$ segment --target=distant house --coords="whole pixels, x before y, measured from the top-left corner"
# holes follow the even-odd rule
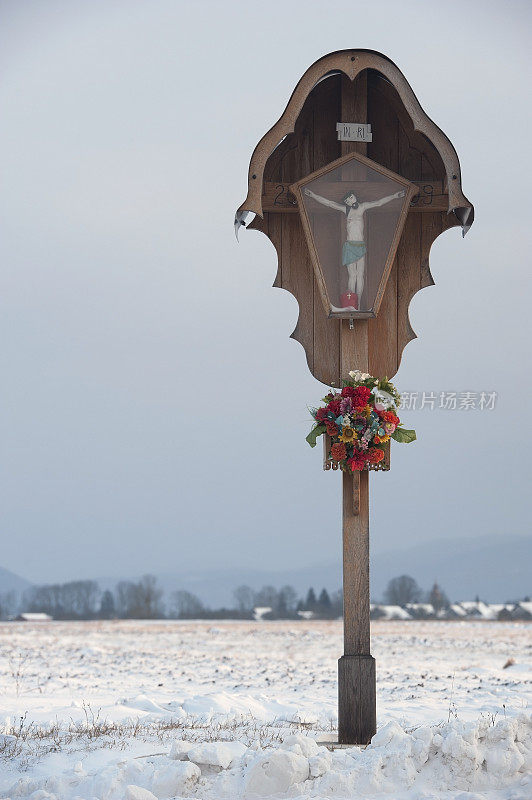
[[[262,621],[266,615],[272,612],[272,607],[256,607],[253,609],[254,619],[257,621]]]
[[[514,604],[505,604],[501,603],[495,604],[490,603],[489,608],[492,614],[492,619],[498,620],[502,620],[509,619],[514,608]]]
[[[435,609],[431,603],[407,603],[406,608],[412,617],[419,619],[424,619],[431,618],[435,616]]]
[[[463,619],[467,618],[467,611],[463,608],[461,604],[457,603],[452,603],[446,613],[447,619]]]
[[[487,604],[482,601],[464,601],[459,604],[465,611],[468,618],[473,619],[478,619],[491,620],[497,618],[497,614]]]
[[[510,613],[511,619],[528,620],[532,619],[532,601],[520,601],[513,607]]]
[[[15,619],[15,621],[36,622],[43,622],[52,621],[53,617],[45,613],[35,613],[25,612],[18,615]]]
[[[372,616],[379,619],[386,620],[410,620],[414,617],[406,609],[396,605],[390,605],[372,604],[370,607],[370,612],[374,612]]]
[[[309,610],[299,610],[297,613],[301,618],[305,620],[309,620],[313,618],[314,616],[314,612]]]

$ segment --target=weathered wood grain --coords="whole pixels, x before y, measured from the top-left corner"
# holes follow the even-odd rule
[[[421,287],[421,216],[409,216],[404,229],[402,240],[397,255],[397,266],[400,277],[397,288],[397,359],[399,364],[402,352],[407,343],[416,337],[409,319],[409,307],[411,299]]]
[[[368,745],[376,732],[376,678],[375,661],[371,655],[344,655],[338,662],[338,696],[339,704],[338,727],[338,743],[343,744],[351,744]]]
[[[444,193],[442,181],[438,180],[420,180],[411,182],[419,189],[418,194],[413,198],[407,213],[431,213],[435,211],[447,211],[448,205],[448,195]],[[263,212],[286,213],[299,213],[296,199],[290,189],[290,183],[284,183],[277,181],[265,181],[262,199]],[[363,188],[365,200],[377,199],[384,193],[377,183],[373,184],[369,182],[361,183],[353,180],[345,181],[346,186],[354,189]],[[345,193],[344,183],[339,181],[330,184],[322,183],[322,188],[325,194],[333,199],[340,199]]]
[[[359,472],[360,488],[360,503],[358,515],[353,512],[353,473],[342,472],[343,490],[343,576],[344,598],[344,654],[349,655],[370,654],[369,564],[369,474],[367,470]]]

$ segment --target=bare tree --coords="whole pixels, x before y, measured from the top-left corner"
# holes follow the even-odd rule
[[[297,594],[294,588],[290,585],[285,585],[279,590],[278,597],[278,612],[280,616],[283,613],[288,616],[293,616],[295,613],[297,602]]]
[[[196,595],[184,590],[179,590],[172,593],[172,614],[180,618],[194,618],[200,616],[205,611],[202,603]]]
[[[144,575],[139,582],[123,581],[116,586],[116,606],[119,615],[124,618],[146,619],[159,618],[163,616],[162,598],[163,594],[162,590],[158,588],[156,578],[151,575]]]
[[[100,619],[110,619],[114,618],[116,614],[115,601],[113,594],[110,590],[105,590],[103,593],[100,605],[99,614]]]
[[[436,581],[428,595],[428,600],[432,605],[436,613],[437,613],[442,609],[450,607],[449,600],[445,593],[439,586]]]
[[[11,590],[0,594],[0,619],[8,619],[13,616],[14,616],[18,605],[18,597],[15,590]]]
[[[75,581],[64,584],[60,586],[60,602],[63,608],[63,612],[65,616],[73,617],[83,619],[88,619],[95,616],[100,592],[98,585],[95,581],[87,580],[85,581]]]
[[[33,587],[24,594],[24,602],[25,610],[46,613],[57,619],[88,619],[95,616],[100,592],[97,582],[90,581],[74,581],[63,584],[48,585]]]
[[[255,593],[248,585],[242,585],[233,590],[233,596],[239,611],[243,613],[248,613],[255,607]]]
[[[147,574],[143,576],[137,585],[138,603],[141,610],[141,614],[140,618],[148,619],[157,618],[161,618],[163,614],[162,600],[163,592],[157,585],[157,579],[152,575]]]
[[[270,585],[265,585],[255,594],[255,605],[262,607],[270,607],[273,609],[277,606],[278,600],[278,592],[276,588]]]
[[[415,580],[411,576],[405,575],[391,579],[388,584],[384,594],[386,602],[391,605],[403,606],[409,603],[419,602],[422,593],[420,588]]]
[[[116,597],[116,609],[120,617],[125,618],[131,618],[135,616],[136,604],[136,597],[135,584],[130,581],[122,581],[117,584],[115,593]]]

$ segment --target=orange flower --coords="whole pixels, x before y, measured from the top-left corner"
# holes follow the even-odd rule
[[[347,457],[347,453],[345,444],[341,443],[334,443],[331,448],[331,456],[333,460],[337,461],[341,461]]]
[[[379,448],[369,450],[367,460],[371,463],[378,463],[384,459],[384,451]]]

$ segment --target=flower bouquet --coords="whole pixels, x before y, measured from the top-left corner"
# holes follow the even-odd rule
[[[355,369],[349,373],[350,380],[345,381],[341,391],[332,391],[321,400],[326,405],[310,410],[315,424],[305,441],[315,448],[317,437],[326,434],[331,440],[330,457],[342,470],[355,471],[372,468],[384,459],[384,445],[392,438],[399,442],[410,442],[416,439],[415,431],[404,429],[396,412],[401,398],[395,387],[387,378],[379,379]]]

